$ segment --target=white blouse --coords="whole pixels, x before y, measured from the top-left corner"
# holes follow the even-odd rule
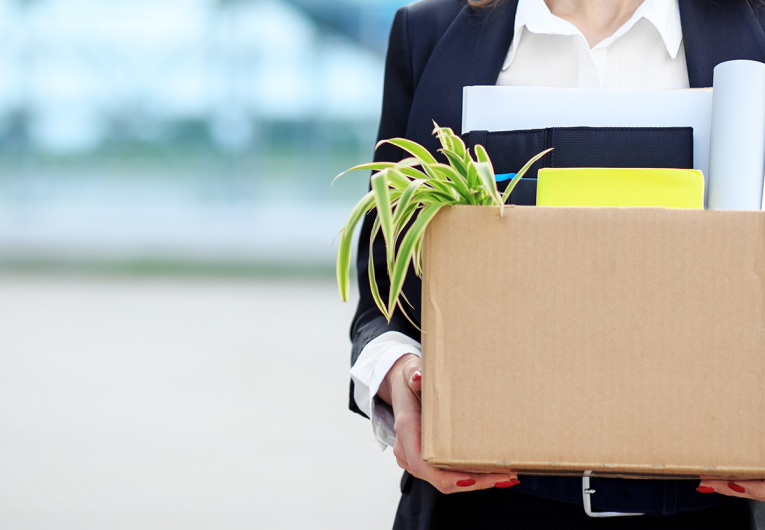
[[[552,14],[543,0],[519,0],[515,22],[514,37],[496,85],[515,86],[579,87],[666,89],[689,88],[689,82],[682,37],[678,0],[644,0],[631,18],[612,35],[590,48],[583,34],[571,23]],[[390,406],[376,398],[379,387],[388,371],[401,356],[410,353],[421,356],[420,343],[398,332],[388,332],[374,339],[363,348],[350,373],[355,386],[354,398],[359,408],[370,417],[375,437],[382,449],[394,444],[393,415]]]
[[[543,0],[520,0],[516,14],[514,38],[498,81],[497,85],[561,87],[669,89],[688,88],[689,83],[682,39],[682,30],[677,0],[645,0],[629,20],[612,35],[591,48],[582,34],[573,24],[552,14]]]

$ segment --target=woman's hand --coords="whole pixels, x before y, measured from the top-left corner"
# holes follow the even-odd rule
[[[448,494],[463,491],[472,491],[495,487],[506,488],[518,484],[517,475],[468,473],[449,470],[443,470],[430,465],[421,459],[421,360],[415,355],[409,354],[400,358],[389,371],[378,392],[378,396],[392,406],[395,419],[394,429],[396,438],[393,450],[399,466],[417,478],[427,481],[442,493]]]
[[[712,480],[702,480],[697,490],[702,493],[718,493],[726,495],[761,501],[765,501],[765,480],[726,481]]]

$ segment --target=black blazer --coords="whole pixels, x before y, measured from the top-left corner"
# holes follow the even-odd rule
[[[490,8],[472,8],[463,0],[422,0],[398,10],[392,27],[386,64],[382,113],[378,138],[406,137],[426,146],[434,155],[439,146],[432,134],[432,121],[461,133],[462,87],[469,85],[494,85],[512,41],[517,0],[505,0]],[[747,0],[679,0],[690,87],[712,87],[714,67],[725,60],[743,59],[765,62],[765,7],[752,8]],[[723,496],[701,496],[693,491],[698,481],[665,481],[624,481],[601,479],[599,499],[610,493],[616,501],[629,493],[635,502],[624,511],[657,510],[664,513],[699,508],[728,501]],[[398,331],[419,340],[419,333],[399,311],[388,324],[374,304],[368,282],[369,239],[374,218],[371,213],[365,220],[361,231],[357,264],[360,300],[351,328],[353,364],[367,342],[388,331]],[[418,520],[416,527],[427,528],[428,517],[422,514],[433,510],[438,493],[405,473],[402,489],[405,493],[397,521]],[[545,497],[581,503],[581,490],[568,479],[525,477],[521,484],[513,488]],[[420,322],[421,283],[411,268],[404,289],[407,299],[415,305],[410,317]],[[376,277],[383,295],[388,292],[385,252],[381,237],[374,247]],[[405,155],[397,148],[384,144],[375,154],[375,161],[398,161]],[[351,384],[350,409],[361,413],[355,403]],[[657,509],[648,499],[664,498]]]
[[[404,136],[421,144],[435,154],[440,145],[432,135],[432,120],[461,134],[462,87],[472,85],[495,85],[513,37],[517,0],[504,0],[492,8],[470,8],[465,0],[423,0],[402,8],[396,13],[391,32],[385,70],[383,103],[378,140]],[[737,59],[747,59],[765,62],[765,5],[753,10],[747,0],[679,0],[685,50],[691,88],[712,87],[714,67],[721,62]],[[375,216],[365,217],[360,236],[357,264],[360,299],[351,329],[352,350],[351,363],[355,363],[362,348],[371,340],[388,331],[398,331],[419,340],[419,333],[398,310],[390,325],[375,306],[368,284],[369,237]],[[411,315],[416,322],[420,321],[421,284],[411,269],[403,289],[407,299],[415,305]],[[388,291],[385,253],[381,236],[375,246],[375,273],[383,298]],[[375,152],[375,161],[397,161],[404,157],[403,151],[389,145],[384,145]],[[361,414],[355,403],[351,386],[350,409]]]

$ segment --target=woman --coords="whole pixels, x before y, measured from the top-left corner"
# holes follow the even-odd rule
[[[425,0],[398,10],[393,26],[386,64],[385,86],[379,138],[408,137],[434,152],[439,148],[431,134],[433,121],[460,131],[462,87],[467,85],[596,86],[620,88],[679,88],[712,86],[713,66],[731,59],[765,60],[765,10],[740,0]],[[375,434],[382,445],[393,445],[398,464],[405,470],[395,529],[462,528],[720,528],[748,528],[747,499],[765,499],[765,481],[682,481],[593,479],[593,507],[598,511],[648,513],[642,517],[589,518],[582,509],[581,481],[570,478],[461,473],[433,468],[420,459],[420,388],[419,333],[400,312],[389,324],[377,310],[370,294],[367,275],[368,243],[373,219],[367,218],[362,229],[358,260],[360,301],[351,332],[353,343],[350,409],[371,417]],[[376,243],[374,263],[381,292],[387,292],[384,248]],[[411,272],[404,289],[409,301],[420,301],[420,282]],[[388,144],[376,152],[376,160],[398,161],[404,154]],[[419,307],[412,310],[411,319],[419,320]]]

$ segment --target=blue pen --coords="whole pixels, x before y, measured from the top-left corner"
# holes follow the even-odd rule
[[[498,182],[509,180],[513,178],[518,174],[516,173],[507,173],[503,174],[496,174],[494,179]]]

